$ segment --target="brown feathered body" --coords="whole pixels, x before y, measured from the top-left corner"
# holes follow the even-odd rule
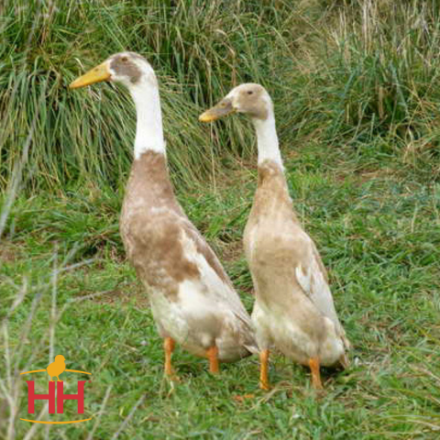
[[[121,234],[128,258],[135,268],[149,295],[153,315],[161,336],[171,338],[195,355],[206,356],[206,350],[214,345],[218,347],[220,361],[234,361],[250,354],[252,350],[256,350],[251,320],[215,254],[198,231],[188,219],[176,199],[168,174],[165,155],[159,152],[147,151],[134,161],[124,200],[120,224]]]
[[[304,365],[308,365],[309,359],[318,357],[322,365],[328,366],[346,362],[344,353],[349,344],[336,313],[328,284],[326,271],[313,241],[303,229],[294,212],[282,167],[271,160],[266,160],[259,164],[258,175],[258,185],[252,209],[245,229],[244,242],[246,255],[252,275],[256,296],[256,301],[252,317],[255,325],[258,344],[263,350],[274,346],[287,356]]]

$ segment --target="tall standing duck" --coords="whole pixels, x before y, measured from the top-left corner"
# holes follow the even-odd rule
[[[320,366],[347,365],[346,349],[350,346],[336,313],[325,270],[319,254],[313,241],[303,229],[294,211],[292,201],[289,195],[279,148],[272,101],[266,90],[260,84],[243,84],[233,89],[219,104],[200,115],[201,122],[210,122],[233,112],[245,113],[251,117],[257,134],[258,154],[258,184],[251,212],[244,232],[244,247],[255,288],[256,300],[252,316],[256,331],[257,342],[260,347],[260,388],[269,389],[268,372],[269,349],[274,346],[288,357],[299,363],[310,367],[314,388],[322,388]]]
[[[120,82],[129,89],[136,106],[137,124],[134,151],[134,160],[126,189],[120,221],[120,229],[125,249],[129,259],[143,283],[149,296],[153,315],[160,334],[164,339],[165,361],[165,374],[173,375],[171,356],[176,343],[195,355],[209,358],[210,372],[219,373],[219,361],[230,362],[248,356],[255,347],[251,320],[217,257],[199,232],[186,216],[176,199],[168,173],[158,84],[154,71],[144,57],[132,52],[125,52],[114,55],[69,85],[73,89],[104,81]]]

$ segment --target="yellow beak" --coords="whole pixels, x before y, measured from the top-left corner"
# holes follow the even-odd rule
[[[111,73],[109,69],[108,62],[105,62],[97,66],[78,78],[69,85],[69,89],[74,89],[84,87],[95,83],[109,80],[111,77]]]
[[[211,122],[234,112],[236,111],[234,110],[231,99],[225,98],[216,105],[199,116],[199,121],[204,122]]]

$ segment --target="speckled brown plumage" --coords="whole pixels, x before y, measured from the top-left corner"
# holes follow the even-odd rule
[[[120,229],[127,256],[145,287],[152,313],[160,334],[164,339],[165,361],[165,374],[172,375],[171,356],[176,343],[193,354],[209,358],[211,372],[218,373],[218,361],[235,361],[257,350],[251,320],[215,254],[187,217],[176,200],[167,169],[159,91],[156,76],[152,67],[142,56],[131,52],[123,52],[114,55],[73,82],[70,87],[75,89],[102,81],[114,81],[128,87],[136,107],[137,120],[134,147],[134,160],[123,204],[120,222]]]
[[[169,178],[165,156],[160,153],[151,151],[146,153],[138,160],[134,162],[126,191],[121,218],[120,228],[124,244],[130,260],[138,272],[139,276],[151,286],[163,288],[165,294],[170,299],[174,299],[177,292],[177,284],[188,278],[197,278],[200,274],[196,265],[186,258],[182,245],[179,239],[182,227],[195,242],[197,250],[203,255],[221,279],[229,284],[229,279],[214,253],[187,218],[177,201]]]
[[[311,347],[302,351],[301,344],[297,343],[293,351],[289,334],[284,341],[279,332],[275,345],[284,352],[294,357],[298,362],[307,365],[311,357],[320,357],[325,354],[319,348],[325,346],[328,335],[328,324],[322,317],[328,316],[334,324],[338,335],[346,342],[345,334],[334,310],[332,301],[326,301],[323,308],[317,299],[313,279],[309,290],[305,289],[298,277],[299,273],[306,279],[311,276],[309,272],[311,262],[316,261],[315,274],[327,284],[327,275],[319,254],[313,241],[304,231],[294,211],[283,171],[280,165],[268,160],[261,163],[258,168],[258,185],[250,215],[244,232],[244,242],[246,254],[255,285],[257,301],[255,314],[258,318],[262,305],[267,304],[281,316],[287,315],[299,330],[305,333],[310,341],[315,341],[314,352]],[[335,361],[323,358],[324,363]],[[270,339],[265,343],[270,343]]]
[[[335,310],[326,272],[314,242],[303,229],[295,213],[286,182],[276,127],[273,103],[267,91],[259,84],[246,83],[236,87],[217,105],[200,115],[199,121],[210,122],[235,112],[247,114],[251,117],[257,135],[258,155],[258,184],[253,204],[244,233],[244,246],[255,289],[255,301],[252,318],[260,351],[260,387],[267,390],[269,386],[267,363],[270,349],[275,348],[296,361],[311,368],[313,385],[318,388],[322,387],[319,370],[320,365],[330,366],[338,364],[346,366],[348,362],[345,352],[350,346]]]
[[[155,292],[180,308],[179,288],[181,284],[190,280],[195,283],[203,283],[204,275],[196,263],[188,258],[189,253],[184,243],[189,240],[194,245],[194,251],[202,256],[231,294],[229,305],[239,323],[237,329],[227,328],[222,320],[222,312],[206,314],[206,322],[189,323],[188,339],[197,339],[197,328],[207,327],[219,336],[225,331],[236,335],[236,346],[233,350],[235,354],[226,355],[220,351],[220,359],[224,361],[235,360],[251,353],[244,345],[252,347],[254,343],[251,328],[250,319],[233,290],[233,286],[215,254],[184,213],[177,201],[169,178],[165,156],[160,153],[150,151],[143,154],[140,159],[134,162],[127,187],[121,216],[120,229],[127,255],[151,296]],[[170,336],[166,328],[166,316],[155,317],[162,337]],[[201,354],[203,347],[199,351],[194,344],[190,344],[189,350],[196,354]],[[212,294],[207,284],[206,299]]]

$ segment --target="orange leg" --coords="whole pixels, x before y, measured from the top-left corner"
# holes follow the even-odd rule
[[[173,370],[171,360],[172,354],[174,350],[175,346],[175,342],[172,338],[168,337],[166,337],[164,341],[165,361],[165,373],[168,377],[173,375]]]
[[[219,370],[218,349],[216,345],[215,345],[210,348],[209,348],[207,352],[207,356],[209,360],[210,367],[209,369],[210,373],[214,374],[218,374],[220,372]]]
[[[312,383],[314,388],[317,389],[323,389],[323,388],[320,375],[320,366],[319,359],[320,358],[316,357],[314,358],[310,358],[309,361],[309,366],[311,371],[312,377]]]
[[[269,350],[267,349],[260,352],[260,388],[267,391],[271,388],[270,387],[268,377],[268,368],[269,354]]]

